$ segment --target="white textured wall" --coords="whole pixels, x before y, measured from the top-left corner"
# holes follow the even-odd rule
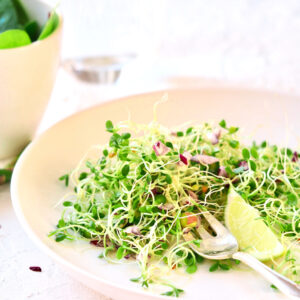
[[[66,22],[64,56],[76,55],[88,53],[103,53],[129,51],[136,51],[142,55],[147,54],[151,61],[155,60],[157,66],[169,66],[166,72],[234,80],[246,80],[266,86],[281,86],[296,88],[300,78],[300,59],[299,55],[300,41],[300,1],[296,0],[156,0],[150,1],[146,0],[62,0],[62,7],[66,16]],[[173,59],[178,61],[175,67]]]

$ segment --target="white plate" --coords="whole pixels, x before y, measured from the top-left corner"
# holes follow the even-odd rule
[[[66,191],[58,177],[73,168],[91,145],[105,143],[110,136],[105,131],[105,121],[109,119],[115,122],[127,119],[129,111],[133,121],[146,123],[151,122],[153,115],[153,104],[162,98],[163,92],[156,92],[121,99],[81,112],[62,121],[48,130],[35,140],[25,151],[18,162],[14,172],[11,187],[12,199],[17,216],[28,235],[41,249],[60,264],[74,277],[92,288],[117,299],[167,299],[152,291],[144,290],[128,279],[139,275],[138,269],[134,264],[118,265],[109,264],[97,258],[99,249],[76,243],[57,243],[47,236],[57,223],[61,208],[53,208],[58,200]],[[169,101],[160,105],[158,111],[158,119],[163,125],[172,126],[191,120],[205,121],[226,119],[228,123],[243,127],[245,136],[253,135],[259,140],[265,139],[280,143],[287,141],[290,145],[295,146],[297,142],[295,134],[300,131],[299,113],[300,109],[300,99],[295,97],[264,92],[235,89],[211,89],[169,91]],[[182,299],[269,299],[284,299],[283,295],[272,290],[269,283],[253,272],[245,268],[239,271],[208,273],[209,264],[204,264],[196,274],[190,275],[183,273],[171,272],[169,276],[176,286],[186,289]]]

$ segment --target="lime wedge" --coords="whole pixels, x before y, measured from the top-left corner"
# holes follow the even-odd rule
[[[268,226],[263,221],[260,217],[259,211],[245,202],[245,200],[231,187],[228,194],[228,200],[225,212],[225,222],[227,227],[235,237],[238,242],[240,250],[248,253],[260,260],[267,260],[279,256],[284,252],[284,248],[278,240],[276,236]]]

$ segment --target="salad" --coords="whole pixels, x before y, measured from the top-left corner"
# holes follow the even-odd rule
[[[0,0],[0,49],[7,49],[20,47],[28,45],[36,41],[39,41],[44,39],[51,35],[58,27],[60,22],[58,14],[56,13],[55,9],[51,12],[49,12],[48,20],[41,26],[36,20],[31,17],[29,12],[25,9],[21,0]]]
[[[172,285],[157,269],[165,264],[170,269],[185,268],[187,273],[195,273],[205,259],[193,251],[182,237],[183,231],[186,227],[192,228],[196,226],[195,217],[202,210],[207,210],[223,223],[229,188],[233,187],[247,203],[258,210],[261,218],[277,237],[284,247],[284,253],[277,258],[271,256],[268,263],[279,272],[299,283],[300,231],[300,165],[298,152],[272,145],[265,141],[259,144],[255,142],[250,146],[243,145],[238,135],[239,127],[228,126],[223,119],[218,125],[206,123],[189,126],[184,125],[179,129],[171,130],[154,121],[147,125],[136,124],[129,121],[115,125],[110,121],[106,121],[106,129],[111,135],[108,144],[96,147],[98,154],[96,158],[83,158],[71,174],[66,174],[60,177],[67,187],[71,183],[74,191],[66,195],[60,202],[63,208],[62,214],[55,229],[49,234],[58,242],[82,239],[99,249],[99,257],[113,263],[124,263],[128,260],[135,260],[140,269],[140,276],[131,280],[139,283],[144,287],[154,284],[166,285],[171,288],[163,295],[178,296],[184,291]],[[240,262],[228,259],[223,261],[212,261],[209,271],[228,271]]]

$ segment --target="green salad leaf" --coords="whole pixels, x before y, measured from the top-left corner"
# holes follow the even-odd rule
[[[59,17],[55,11],[55,9],[52,11],[46,23],[43,27],[42,32],[39,25],[36,20],[30,19],[21,1],[22,0],[0,0],[0,49],[4,49],[15,48],[27,45],[37,40],[43,40],[49,36],[55,31],[59,24]]]
[[[20,28],[20,26],[17,13],[12,1],[10,0],[1,0],[0,3],[0,33],[10,29],[15,29]]]
[[[0,33],[10,29],[22,29],[25,24],[29,21],[29,18],[22,4],[19,0],[1,0],[0,3]]]
[[[0,34],[0,49],[4,49],[15,48],[28,45],[31,44],[31,40],[29,36],[26,31],[18,29],[12,29],[4,32]]]
[[[38,24],[37,22],[33,20],[34,21],[30,21],[25,25],[24,29],[28,34],[30,37],[32,41],[36,41],[38,38],[40,33],[40,29]]]
[[[22,4],[20,0],[11,0],[15,9],[16,13],[18,17],[18,20],[19,24],[24,25],[29,22],[29,18],[27,13]],[[4,0],[0,0],[2,1]]]
[[[38,36],[38,40],[42,40],[46,38],[52,34],[55,31],[59,24],[59,18],[58,14],[54,11],[53,11],[50,16],[48,20],[43,28],[41,33],[39,37]]]

